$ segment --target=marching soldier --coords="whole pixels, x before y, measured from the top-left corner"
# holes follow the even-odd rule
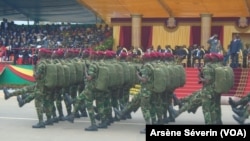
[[[75,114],[78,110],[82,101],[84,101],[88,112],[91,124],[89,127],[85,128],[86,131],[98,131],[98,129],[95,118],[95,113],[93,103],[95,99],[95,81],[97,77],[97,74],[98,66],[94,63],[95,51],[91,51],[89,58],[90,59],[90,63],[88,67],[86,65],[85,70],[85,79],[86,77],[85,83],[85,87],[83,91],[77,96],[75,103],[73,112],[67,117],[67,119],[68,121],[73,123],[74,122]]]
[[[34,94],[35,104],[37,114],[39,122],[35,125],[31,126],[34,128],[45,128],[45,123],[43,117],[44,108],[47,107],[51,107],[48,105],[46,105],[50,102],[45,102],[46,91],[45,84],[45,77],[46,73],[45,71],[46,63],[46,59],[50,58],[51,52],[51,51],[47,49],[41,48],[38,53],[39,62],[37,63],[36,70],[34,74],[34,76],[36,80],[36,86]],[[51,112],[48,110],[45,112],[48,113],[51,115]],[[49,121],[52,119],[48,119],[46,119]],[[50,116],[46,116],[48,117],[50,118]]]
[[[186,111],[195,113],[198,108],[202,105],[202,92],[203,92],[201,88],[200,90],[198,90],[191,94],[191,95],[180,100],[182,104],[181,108],[177,111],[173,110],[172,106],[170,109],[171,113],[173,113],[173,114],[175,118],[179,116],[182,113]],[[207,66],[208,65],[211,63],[212,59],[210,55],[208,54],[207,53],[204,57],[204,60]],[[205,83],[204,75],[203,74],[202,69],[201,72],[200,71],[198,78],[199,76],[199,82],[197,82],[202,84]]]

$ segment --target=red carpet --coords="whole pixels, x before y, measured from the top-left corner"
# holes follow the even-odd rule
[[[175,90],[175,94],[176,94],[178,98],[184,97],[189,95],[201,88],[203,86],[200,84],[198,84],[199,79],[198,78],[198,74],[199,72],[197,68],[186,68],[186,84],[182,87],[179,88]]]
[[[186,84],[182,87],[179,88],[175,90],[175,93],[179,99],[180,98],[187,96],[200,89],[203,86],[200,84],[198,84],[199,79],[198,78],[198,74],[199,72],[197,68],[186,68]],[[240,82],[242,70],[241,68],[237,69],[233,69],[234,73],[235,80],[233,88],[227,93],[222,95],[225,96],[233,96],[235,95]],[[245,93],[250,92],[250,79],[248,76],[248,79],[245,90]]]

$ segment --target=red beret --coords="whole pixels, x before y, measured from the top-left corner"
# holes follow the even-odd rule
[[[111,58],[115,56],[117,54],[112,51],[108,50],[105,51],[105,56],[109,58]]]
[[[82,54],[88,54],[89,55],[90,54],[90,50],[86,49],[85,48],[82,52]]]
[[[116,56],[116,52],[114,51],[109,51],[112,55],[114,58]]]
[[[64,55],[64,51],[60,49],[59,49],[56,51],[54,52],[59,56],[63,56]]]
[[[127,55],[132,57],[133,55],[133,53],[132,52],[128,52]]]
[[[103,56],[104,54],[104,52],[102,51],[95,51],[95,54],[93,55],[98,56]]]
[[[54,52],[52,50],[48,50],[47,53],[48,54],[52,54]]]
[[[71,49],[70,50],[69,48],[68,53],[75,54],[79,54],[79,50]]]
[[[98,54],[97,53],[97,52],[93,50],[89,50],[89,54],[94,55]]]
[[[173,54],[169,53],[165,53],[165,58],[173,58],[175,56]]]
[[[40,47],[39,52],[45,53],[49,53],[50,51],[50,50],[45,48],[41,48]]]
[[[74,54],[79,54],[81,52],[78,50],[74,50]]]
[[[214,61],[217,60],[221,60],[220,54],[216,53],[211,53],[211,55],[210,53],[211,57]]]
[[[150,59],[148,58],[152,58],[152,53],[144,53],[142,57],[145,58]]]
[[[156,57],[154,58],[159,59],[161,58],[161,53],[160,52],[156,52]]]
[[[156,59],[158,55],[157,52],[151,52],[150,54],[151,58],[155,59],[155,57]]]
[[[165,54],[163,53],[159,53],[159,58],[164,58]]]
[[[218,57],[221,62],[224,58],[225,57],[221,54],[217,54]]]
[[[121,58],[125,58],[129,55],[125,52],[121,52],[120,55]]]
[[[212,58],[213,57],[209,54],[205,54],[203,58],[207,60],[211,60]]]

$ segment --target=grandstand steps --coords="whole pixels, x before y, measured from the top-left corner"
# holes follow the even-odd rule
[[[236,92],[235,95],[236,96],[242,97],[244,94],[244,92],[247,80],[248,76],[248,69],[242,69],[242,72],[240,78],[239,84]]]
[[[241,95],[238,94],[237,96],[242,97],[246,96],[250,91],[250,80],[249,73],[250,69],[249,68],[245,68],[247,69],[244,69],[244,75],[242,76],[242,80],[240,84],[238,85],[242,85],[241,91]]]

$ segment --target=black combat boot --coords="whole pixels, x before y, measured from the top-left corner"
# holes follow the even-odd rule
[[[181,100],[180,101],[174,93],[173,96],[174,106],[178,105],[179,106],[179,110],[183,105],[183,104]]]
[[[43,123],[46,125],[53,125],[53,118],[49,119],[48,119]]]
[[[107,128],[108,127],[107,122],[108,121],[103,120],[102,122],[101,120],[101,124],[100,122],[97,127],[100,128]]]
[[[37,123],[37,124],[32,126],[32,128],[45,128],[45,123],[44,122],[41,122]]]
[[[228,102],[231,106],[233,108],[237,107],[237,103],[234,101],[233,101],[231,97],[229,97],[229,101]]]
[[[5,100],[9,99],[12,95],[11,94],[5,86],[3,89]]]
[[[188,113],[192,113],[195,114],[198,108],[199,107],[194,107],[187,110]]]
[[[239,124],[243,125],[246,119],[245,117],[238,117],[235,115],[233,115],[233,117]]]
[[[109,126],[114,122],[112,116],[110,119],[110,116],[107,120],[107,125]]]
[[[66,120],[72,123],[74,123],[74,114],[71,114],[66,117],[65,118]]]
[[[60,121],[65,121],[65,118],[63,114],[59,114],[58,119]]]
[[[169,113],[171,113],[172,118],[175,118],[179,116],[179,112],[176,110],[171,106],[170,105],[168,109]],[[171,118],[168,118],[168,122],[171,122],[170,119]]]
[[[132,119],[132,117],[130,113],[129,112],[126,116],[126,119]]]
[[[53,120],[54,123],[58,123],[59,121],[58,117],[57,116],[53,116],[52,120]]]
[[[81,117],[88,117],[88,115],[86,109],[87,108],[82,108],[80,109],[81,115]]]
[[[242,117],[244,114],[244,109],[242,109],[232,108],[232,111],[238,115],[240,117]]]
[[[98,128],[96,124],[92,124],[92,125],[86,128],[85,127],[85,131],[98,131]]]
[[[22,93],[21,98],[24,99],[30,95],[28,94],[23,94]]]
[[[81,116],[79,112],[78,111],[76,112],[75,113],[74,117],[76,118],[80,118]]]
[[[22,107],[25,103],[25,101],[19,96],[17,96],[17,99],[19,107]]]
[[[231,97],[230,97],[228,102],[231,106],[233,108],[237,107],[239,105],[244,106],[250,101],[246,100],[240,100],[235,102],[234,99],[233,101]]]
[[[174,115],[175,113],[173,111],[173,106],[169,106],[168,110],[169,112],[168,122],[175,122],[176,115]]]
[[[58,117],[57,117],[59,121],[64,121],[65,119],[62,109],[60,109],[59,111],[58,109],[59,115]]]
[[[120,116],[116,115],[118,114],[116,112],[115,115],[112,119],[114,120],[112,121],[120,121]]]
[[[116,108],[114,108],[115,116],[119,119],[125,118],[123,117],[125,116],[124,112],[120,111]]]

